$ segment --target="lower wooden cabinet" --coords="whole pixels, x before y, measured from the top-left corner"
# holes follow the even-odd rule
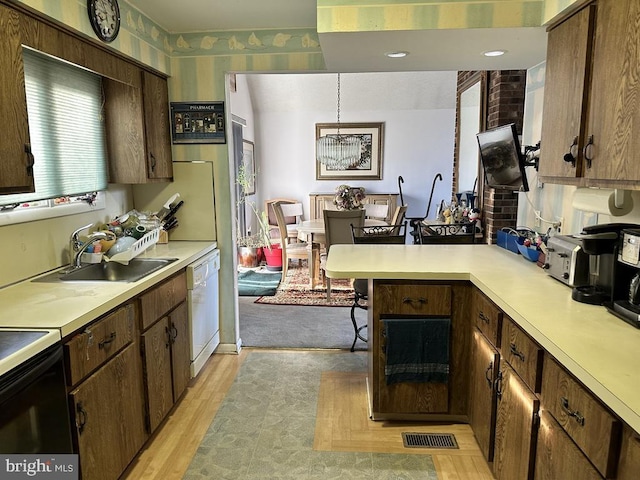
[[[625,425],[623,429],[621,447],[617,475],[617,480],[637,480],[640,475],[640,435],[627,425]]]
[[[495,430],[496,406],[497,399],[494,388],[499,366],[500,356],[498,352],[476,327],[473,334],[470,373],[469,422],[481,450],[485,458],[489,462],[493,461]]]
[[[602,479],[597,470],[587,459],[554,418],[545,410],[540,411],[540,424],[538,432],[535,468],[535,480],[557,480],[561,479],[598,480]]]
[[[82,478],[88,480],[112,480],[118,478],[135,456],[147,439],[144,421],[144,400],[138,348],[137,343],[132,343],[107,362],[69,394],[75,420],[77,447],[79,455]]]
[[[464,420],[468,419],[468,373],[470,342],[470,308],[471,286],[463,282],[453,282],[449,284],[404,280],[373,280],[373,294],[370,298],[371,306],[368,311],[369,343],[369,394],[371,415],[374,420],[393,419],[423,419],[434,418]],[[386,322],[392,320],[399,322],[422,321],[432,319],[450,319],[448,354],[448,382],[424,381],[404,381],[388,384],[386,370],[388,364]]]
[[[544,408],[550,412],[566,432],[584,453],[605,478],[613,478],[615,474],[619,449],[620,434],[622,426],[621,422],[586,389],[580,384],[562,367],[549,355],[545,355],[541,399]]]
[[[146,395],[149,413],[149,429],[151,434],[159,426],[174,404],[181,396],[187,386],[190,376],[190,350],[188,331],[188,315],[186,302],[182,302],[165,317],[163,317],[141,335],[143,355]]]
[[[496,393],[498,398],[495,435],[494,472],[497,480],[528,480],[533,478],[534,461],[538,420],[539,401],[537,397],[520,378],[504,359],[500,360],[500,369],[496,383]]]

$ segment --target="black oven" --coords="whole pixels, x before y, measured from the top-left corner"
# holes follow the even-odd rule
[[[47,332],[12,332],[2,330],[0,334],[0,355],[13,359],[10,370],[1,372],[0,381],[0,454],[29,454],[72,453],[71,427],[67,402],[63,362],[62,346],[59,340],[59,333],[55,332],[58,338],[53,345],[41,347],[52,341],[43,343],[42,337]],[[34,346],[38,352],[33,354]]]

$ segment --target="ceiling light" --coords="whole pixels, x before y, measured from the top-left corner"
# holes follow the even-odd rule
[[[392,58],[402,58],[407,56],[408,54],[408,52],[404,51],[397,51],[393,52],[389,52],[385,54],[387,57]]]
[[[483,55],[487,57],[495,57],[504,55],[507,51],[505,50],[490,50],[492,51],[487,51],[483,52]]]
[[[338,72],[337,77],[337,134],[328,134],[317,139],[316,146],[316,151],[317,161],[324,165],[329,169],[334,170],[346,170],[357,166],[361,160],[361,141],[360,137],[346,134],[340,134],[340,75]]]

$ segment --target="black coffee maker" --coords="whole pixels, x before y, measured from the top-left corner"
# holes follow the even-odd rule
[[[622,230],[617,250],[617,260],[615,265],[614,288],[612,301],[604,304],[610,312],[640,329],[640,225],[632,228],[626,228]]]
[[[617,254],[621,232],[624,228],[640,227],[634,224],[620,223],[612,223],[585,227],[582,232],[574,237],[580,240],[580,244],[583,252],[589,255],[589,285],[575,287],[572,292],[573,300],[584,303],[602,305],[613,300],[615,289],[620,287],[615,280],[617,267]]]

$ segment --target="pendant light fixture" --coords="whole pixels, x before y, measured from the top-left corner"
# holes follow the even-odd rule
[[[345,170],[357,166],[361,158],[361,140],[358,136],[341,134],[340,131],[340,75],[338,72],[337,77],[337,134],[328,134],[317,139],[316,150],[317,161],[326,166],[327,170]]]

